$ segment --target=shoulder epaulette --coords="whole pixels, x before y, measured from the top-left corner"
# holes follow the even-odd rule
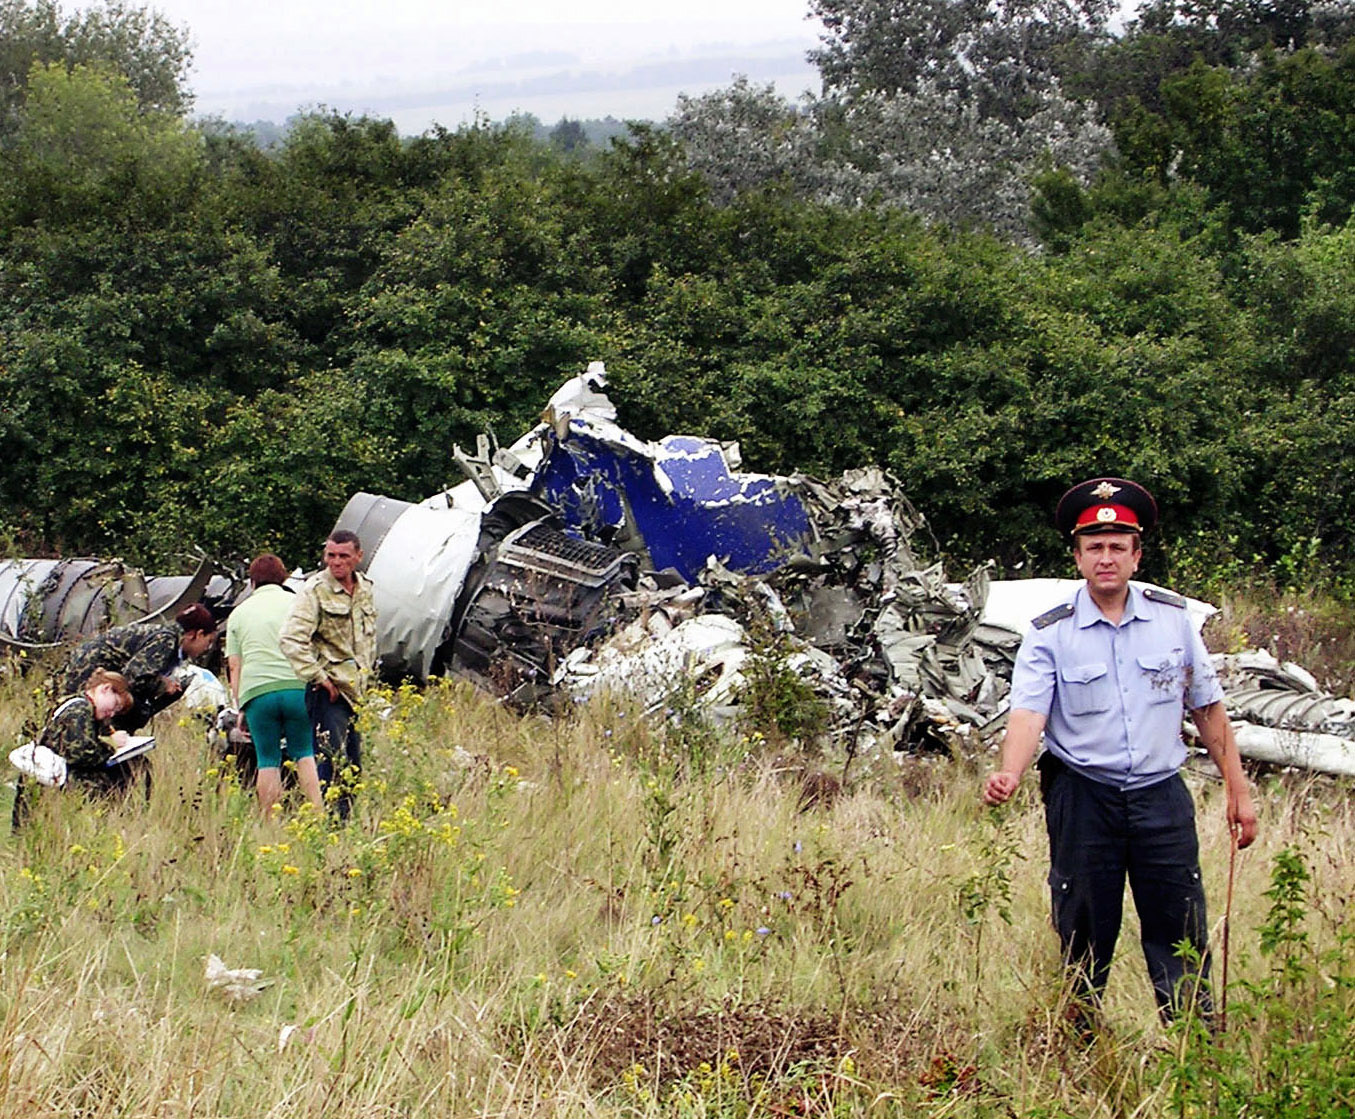
[[[1070,601],[1053,608],[1033,619],[1032,624],[1036,629],[1044,629],[1055,622],[1074,615],[1074,605]]]
[[[1187,606],[1187,601],[1184,597],[1172,592],[1152,587],[1144,587],[1143,592],[1144,597],[1150,601],[1183,609]]]

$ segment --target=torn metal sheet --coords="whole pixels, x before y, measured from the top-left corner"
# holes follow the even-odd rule
[[[365,572],[372,578],[377,617],[377,645],[384,672],[397,677],[408,675],[424,680],[432,673],[435,656],[449,636],[453,610],[468,572],[478,556],[482,513],[453,508],[434,508],[361,492],[349,499],[335,527],[356,532],[362,542]]]
[[[1240,708],[1247,707],[1251,720],[1275,726],[1298,725],[1306,729],[1332,729],[1342,733],[1355,728],[1355,701],[1337,698],[1322,691],[1313,675],[1292,662],[1281,662],[1267,651],[1254,650],[1243,653],[1215,656],[1215,664],[1231,695]],[[1254,695],[1258,703],[1249,702]]]
[[[147,613],[149,600],[146,581],[140,572],[115,560],[81,558],[64,560],[18,559],[0,562],[0,643],[17,648],[50,647],[76,638],[91,636],[109,626],[137,620]]]
[[[809,546],[814,534],[806,511],[788,480],[733,471],[724,446],[714,441],[688,436],[670,436],[653,444],[640,444],[573,419],[563,439],[549,432],[546,458],[533,480],[531,491],[559,511],[568,531],[642,555],[648,569],[672,569],[693,582],[711,555],[738,572],[760,573],[772,570]]]
[[[1234,732],[1240,754],[1249,759],[1287,767],[1294,767],[1338,776],[1355,777],[1355,741],[1334,735],[1262,726],[1246,722],[1234,722]]]
[[[616,410],[606,394],[607,374],[602,362],[592,362],[585,373],[567,381],[550,399],[540,424],[507,448],[489,453],[489,439],[482,440],[476,457],[456,449],[456,457],[471,479],[430,498],[427,503],[479,511],[501,494],[525,489],[551,508],[571,535],[635,553],[649,570],[673,569],[693,583],[710,555],[739,572],[767,572],[813,544],[814,529],[799,492],[799,479],[741,472],[737,446],[691,435],[671,435],[653,443],[639,440],[616,423]]]
[[[925,519],[886,472],[871,466],[829,480],[742,472],[737,446],[688,434],[642,441],[619,426],[601,362],[557,389],[536,426],[505,448],[486,432],[473,453],[453,452],[467,479],[416,504],[365,492],[353,495],[335,526],[359,533],[377,601],[380,670],[389,679],[459,675],[518,705],[547,705],[609,692],[632,694],[648,710],[662,709],[679,686],[718,718],[736,718],[749,659],[772,649],[826,704],[829,738],[849,755],[927,750],[975,753],[993,744],[1006,718],[1010,675],[1021,637],[1032,621],[1082,585],[1076,578],[993,581],[983,565],[958,584],[947,579]],[[1355,733],[1355,702],[1325,695],[1302,670],[1255,655],[1227,660],[1221,672],[1243,755],[1341,773]],[[122,590],[93,560],[58,569],[53,560],[0,564],[0,638],[17,644],[35,636],[109,624]],[[193,576],[149,580],[149,597],[136,612],[162,618],[198,596],[223,614],[248,592],[203,565]],[[1197,629],[1216,611],[1205,602],[1187,600]]]
[[[706,706],[727,711],[734,704],[743,681],[741,670],[749,654],[747,632],[737,620],[721,614],[706,614],[681,621],[666,633],[656,637],[638,620],[598,649],[578,648],[561,665],[554,679],[577,701],[601,694],[623,694],[637,699],[648,712],[663,706],[672,696],[676,679],[690,679]]]
[[[248,585],[243,576],[236,578],[220,574],[213,560],[203,557],[192,575],[150,577],[147,581],[150,612],[138,621],[159,623],[171,621],[180,610],[196,602],[201,602],[210,609],[217,618],[225,617]]]

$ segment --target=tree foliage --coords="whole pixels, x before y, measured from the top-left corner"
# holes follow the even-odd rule
[[[109,0],[63,17],[57,0],[0,0],[0,144],[13,131],[15,116],[26,100],[29,78],[35,67],[104,67],[124,77],[142,109],[181,116],[193,103],[185,81],[192,57],[187,32],[152,9]]]
[[[68,224],[102,220],[110,211],[124,221],[156,219],[180,203],[201,160],[201,138],[174,115],[140,109],[127,78],[105,66],[67,68],[59,63],[35,66],[29,80],[28,95],[9,145],[0,146],[0,200],[6,212],[6,225],[12,228],[44,223]]]
[[[1140,83],[1153,97],[1087,100],[1105,57],[1088,13],[1068,10],[1065,35],[1043,28],[1040,96],[1002,82],[1022,11],[968,10],[969,30],[927,47],[891,79],[861,77],[797,106],[750,82],[680,104],[669,129],[635,125],[623,140],[571,150],[519,122],[400,137],[388,121],[315,111],[265,151],[237,132],[147,105],[121,68],[56,60],[31,67],[0,152],[0,486],[4,530],[29,551],[118,552],[161,571],[192,546],[235,557],[268,545],[294,561],[308,557],[351,493],[360,488],[414,501],[460,480],[450,454],[489,426],[506,442],[531,425],[552,388],[595,358],[607,361],[623,421],[642,438],[683,430],[741,442],[748,469],[828,474],[873,461],[898,474],[950,554],[1011,564],[1063,561],[1048,509],[1071,478],[1124,472],[1151,486],[1166,510],[1167,557],[1239,555],[1277,564],[1303,550],[1346,566],[1355,537],[1346,449],[1355,439],[1355,227],[1350,220],[1349,48],[1307,29],[1303,46],[1238,44],[1239,66],[1221,46]],[[1119,154],[1098,172],[1090,137],[1103,111]],[[1118,45],[1178,33],[1176,16],[1129,30]],[[1018,220],[1033,175],[1038,252]],[[841,56],[856,65],[861,24],[850,25]],[[924,7],[860,6],[921,20]]]
[[[1026,237],[1031,174],[1051,161],[1087,183],[1111,143],[1094,107],[1066,95],[1063,81],[1102,36],[1109,7],[1100,1],[1028,0],[1017,5],[974,0],[813,0],[811,10],[824,24],[821,48],[810,53],[823,78],[823,94],[794,107],[740,79],[726,92],[681,99],[669,125],[687,147],[692,166],[708,177],[717,200],[776,182],[808,199],[846,204],[886,204],[908,209],[933,223],[988,227],[1014,239]]]

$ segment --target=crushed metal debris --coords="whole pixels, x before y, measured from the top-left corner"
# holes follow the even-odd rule
[[[365,492],[353,495],[334,526],[359,533],[376,596],[382,673],[394,679],[463,676],[520,708],[557,706],[621,692],[653,712],[665,706],[678,680],[690,683],[704,709],[717,720],[736,717],[752,658],[772,634],[785,663],[822,702],[828,716],[823,738],[852,755],[934,751],[971,756],[992,746],[1005,723],[1010,674],[1021,635],[1032,619],[1066,596],[1076,579],[993,581],[984,565],[959,582],[948,581],[926,522],[889,475],[875,467],[848,471],[836,480],[744,473],[737,445],[682,434],[644,442],[618,425],[602,363],[595,362],[552,395],[539,424],[506,449],[483,435],[474,454],[453,450],[467,480],[415,504]],[[166,617],[200,597],[225,614],[244,590],[203,563],[193,576],[144,580],[115,561],[13,561],[0,565],[0,642],[23,647],[68,640],[133,617]],[[1217,658],[1242,755],[1269,762],[1355,776],[1355,702],[1323,693],[1308,673],[1259,652]],[[1208,603],[1188,601],[1197,628],[1215,611]]]

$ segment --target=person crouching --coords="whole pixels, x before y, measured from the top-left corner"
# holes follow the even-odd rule
[[[107,763],[113,754],[127,745],[127,731],[110,731],[109,724],[132,708],[134,699],[126,679],[121,674],[97,667],[89,674],[80,693],[62,699],[56,704],[35,743],[57,754],[66,764],[65,788],[75,787],[90,792],[104,794],[120,792],[132,785],[144,769],[139,760],[112,766]],[[32,779],[21,773],[16,785],[12,824],[17,829],[29,813]]]

